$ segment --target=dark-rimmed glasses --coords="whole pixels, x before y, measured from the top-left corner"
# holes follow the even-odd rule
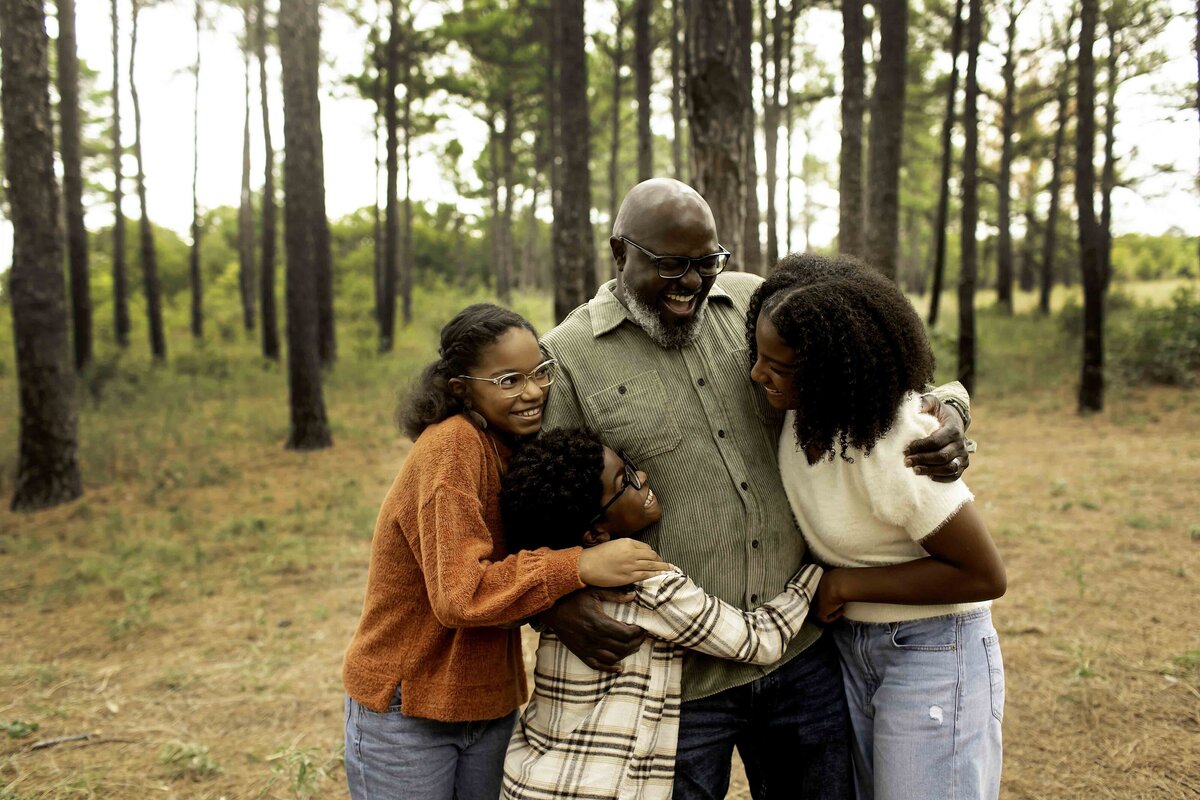
[[[530,380],[543,389],[548,387],[554,382],[557,364],[556,359],[548,359],[540,364],[530,373],[524,373],[517,371],[506,373],[493,378],[489,378],[464,375],[455,376],[462,379],[490,382],[505,392],[504,396],[509,398],[519,396],[524,393]]]
[[[608,510],[623,494],[625,490],[632,487],[636,491],[640,491],[642,483],[638,475],[638,468],[628,457],[623,450],[618,453],[624,465],[624,483],[609,501],[602,506],[599,513],[590,520],[588,524],[589,528],[605,516]]]
[[[676,256],[672,255],[662,256],[653,253],[637,243],[620,235],[620,240],[634,247],[651,259],[660,277],[665,280],[673,280],[683,277],[694,265],[700,277],[714,277],[724,270],[732,254],[718,243],[719,252],[699,257]]]

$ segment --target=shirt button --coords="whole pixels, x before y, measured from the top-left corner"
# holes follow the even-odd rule
[[[758,602],[758,595],[756,594],[752,594],[751,597],[751,602],[755,604],[759,603]]]
[[[701,387],[705,386],[705,379],[700,377],[697,381],[698,386],[702,386]]]
[[[752,548],[757,549],[759,546],[759,540],[755,539],[756,540],[752,540],[751,544]]]
[[[748,490],[748,483],[743,481],[744,482],[741,482],[740,486],[742,490]]]
[[[725,434],[726,435],[724,430],[719,430],[717,435],[721,438],[725,438]]]
[[[618,393],[621,394],[625,394],[627,390],[625,386],[623,385],[622,385],[618,387]]]

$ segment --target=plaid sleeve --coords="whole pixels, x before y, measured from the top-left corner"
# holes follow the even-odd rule
[[[708,594],[683,573],[676,570],[639,584],[637,588],[637,602],[640,609],[636,622],[652,636],[710,655],[736,661],[764,665],[777,661],[803,624],[822,572],[817,565],[808,565],[790,579],[784,591],[754,611],[745,611]]]

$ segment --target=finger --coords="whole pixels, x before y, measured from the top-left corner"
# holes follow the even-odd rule
[[[635,599],[636,593],[629,590],[613,589],[593,590],[593,596],[599,600],[617,603],[628,603]]]
[[[948,466],[954,458],[966,458],[966,452],[960,440],[957,439],[949,443],[943,445],[937,449],[923,452],[912,452],[906,453],[905,462],[907,466],[935,469]]]
[[[635,565],[636,569],[657,574],[664,572],[670,571],[672,567],[670,563],[655,559],[640,559]]]

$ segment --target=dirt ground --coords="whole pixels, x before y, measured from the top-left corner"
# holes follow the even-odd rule
[[[330,452],[286,454],[271,437],[229,442],[203,465],[209,480],[199,480],[195,463],[100,487],[66,507],[27,517],[0,511],[0,724],[0,800],[43,798],[343,798],[340,662],[360,609],[374,511],[407,450],[397,437],[376,437],[382,421],[363,418]],[[1111,391],[1108,410],[1100,417],[1078,418],[1066,389],[1022,401],[976,401],[973,434],[981,443],[967,477],[1007,563],[1010,591],[993,608],[1008,671],[1003,798],[1197,798],[1200,783],[1200,394],[1171,390]],[[39,743],[84,733],[91,737],[38,748]],[[748,797],[743,781],[728,796]]]

